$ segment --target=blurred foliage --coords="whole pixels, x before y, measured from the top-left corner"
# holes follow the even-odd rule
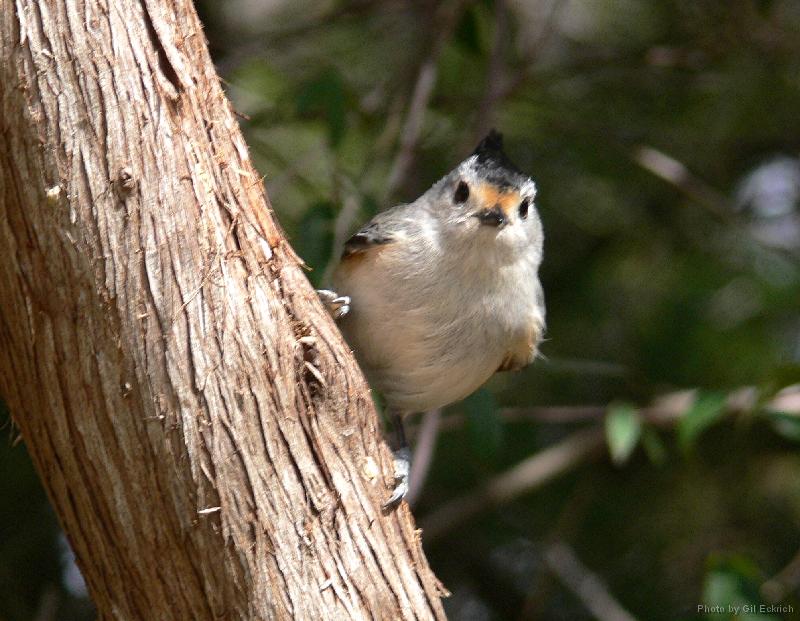
[[[735,617],[740,621],[778,621],[781,617],[770,613],[769,604],[763,601],[759,591],[763,579],[756,565],[748,558],[736,555],[720,557],[714,554],[709,560],[709,568],[704,585],[703,600],[709,608],[740,611]]]
[[[543,552],[550,540],[566,541],[625,609],[640,619],[798,619],[798,573],[782,573],[800,549],[800,423],[794,414],[764,407],[774,393],[800,379],[800,2],[791,0],[539,1],[413,1],[198,1],[212,49],[281,224],[310,268],[310,280],[320,285],[341,241],[376,211],[416,197],[463,158],[491,126],[504,132],[511,159],[535,178],[546,240],[542,277],[548,305],[548,338],[542,349],[545,358],[520,373],[498,375],[483,389],[450,411],[465,413],[464,424],[443,430],[417,515],[423,515],[564,437],[580,425],[604,425],[610,453],[458,528],[429,547],[428,555],[442,581],[455,593],[446,603],[451,619],[589,619],[590,611],[547,570]],[[29,619],[55,576],[57,537],[20,447],[0,447],[6,477],[0,541],[0,618]],[[561,424],[508,419],[508,407],[610,404],[604,419]],[[651,425],[639,412],[657,395],[681,388],[698,388],[697,398],[674,430]],[[761,399],[744,413],[731,413],[725,398],[741,386],[757,386]],[[794,612],[718,613],[697,606],[792,605]],[[432,68],[433,88],[421,107],[413,103],[416,84]],[[775,575],[788,576],[791,587],[777,592],[764,586]],[[419,133],[408,120],[420,112]]]
[[[724,414],[725,396],[719,393],[706,393],[700,395],[688,410],[685,415],[679,422],[677,429],[677,437],[678,443],[684,450],[688,450],[703,431],[718,422]]]
[[[642,431],[641,423],[637,409],[629,404],[611,404],[605,418],[605,427],[610,456],[613,462],[618,465],[622,465],[628,460],[639,441]]]

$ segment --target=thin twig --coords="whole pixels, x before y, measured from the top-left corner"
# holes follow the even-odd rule
[[[635,162],[648,171],[671,184],[692,200],[703,206],[716,217],[723,220],[728,220],[732,216],[728,201],[724,195],[701,178],[691,172],[684,164],[673,157],[661,151],[650,146],[640,146],[633,151],[632,157]]]
[[[558,424],[571,424],[602,420],[609,406],[593,405],[585,406],[545,406],[501,408],[498,412],[499,418],[508,423],[523,422]],[[656,426],[670,426],[690,408],[696,397],[696,390],[689,389],[667,393],[655,398],[651,404],[638,412],[646,422]],[[730,411],[748,411],[755,406],[758,394],[754,387],[744,387],[730,393],[725,407]],[[776,395],[769,405],[773,409],[792,412],[800,410],[800,390],[796,392],[791,388]],[[457,412],[444,417],[440,426],[440,431],[452,431],[463,427],[465,420],[463,413]],[[410,433],[414,436],[415,430],[412,426]]]
[[[473,133],[466,138],[471,142],[464,149],[468,148],[487,133],[493,122],[495,107],[505,92],[504,83],[506,79],[505,72],[505,55],[509,38],[508,9],[504,0],[496,0],[494,14],[495,30],[487,69],[486,84],[483,97],[478,108],[478,114]]]
[[[541,21],[541,28],[531,44],[529,44],[525,57],[530,62],[543,50],[558,30],[556,24],[561,15],[561,11],[567,0],[552,0],[546,8],[547,15]]]
[[[423,64],[420,69],[412,96],[408,114],[400,136],[400,147],[392,165],[384,191],[384,202],[392,196],[406,176],[411,164],[422,126],[423,117],[432,93],[437,73],[436,62],[438,58],[428,58]]]
[[[58,618],[58,614],[60,595],[58,590],[54,585],[50,584],[43,589],[40,597],[38,605],[33,617],[33,621],[54,621]]]
[[[590,476],[581,479],[576,485],[572,486],[555,519],[548,530],[541,538],[545,551],[551,543],[561,541],[573,541],[588,511],[597,498],[598,489],[594,477]],[[552,572],[534,572],[531,576],[531,581],[526,591],[525,601],[521,607],[518,619],[533,619],[540,618],[543,614],[546,602],[553,600],[553,589],[555,585],[555,577]]]
[[[498,411],[498,417],[507,423],[522,422],[563,423],[572,423],[583,422],[601,419],[606,410],[606,406],[549,406],[547,407],[531,407],[525,408],[519,407],[503,408]],[[465,418],[462,412],[455,412],[444,417],[441,423],[440,430],[449,432],[463,427],[465,423]],[[412,436],[414,432],[412,427]]]
[[[788,564],[772,577],[763,583],[761,587],[761,593],[770,602],[776,603],[784,599],[786,595],[794,591],[800,587],[800,550],[798,550]]]
[[[549,546],[545,553],[545,560],[548,566],[561,582],[568,589],[576,596],[598,621],[637,621],[634,617],[621,606],[609,591],[598,575],[588,569],[578,558],[570,546],[564,543],[558,542]]]
[[[510,77],[505,69],[504,54],[509,37],[508,7],[501,1],[495,2],[495,20],[496,28],[487,76],[487,85],[484,98],[480,105],[474,131],[470,136],[472,141],[464,147],[467,148],[483,137],[493,123],[494,113],[497,105],[514,94],[531,78],[537,57],[555,31],[554,24],[564,0],[556,0],[551,3],[546,17],[542,22],[542,29],[525,51],[523,59]]]
[[[605,435],[601,424],[573,433],[558,443],[535,454],[485,483],[482,487],[447,502],[419,521],[425,533],[425,540],[429,543],[486,509],[509,502],[520,495],[532,491],[557,476],[569,470],[604,447]],[[673,425],[689,411],[696,399],[696,390],[673,391],[655,399],[651,405],[640,410],[640,415],[651,424],[668,427]],[[766,404],[766,408],[800,416],[800,384],[785,388]],[[758,401],[758,391],[752,387],[745,387],[729,393],[725,407],[728,413],[752,411]],[[442,422],[442,429],[453,428],[458,420],[449,417]]]
[[[356,193],[357,189],[353,187],[349,187],[344,190],[344,199],[341,201],[342,207],[336,216],[333,226],[333,230],[332,253],[323,273],[322,280],[323,283],[329,283],[333,272],[348,236],[352,233],[353,224],[358,217],[360,206],[360,200]]]
[[[601,429],[592,428],[575,432],[564,440],[527,458],[509,470],[491,479],[481,488],[451,500],[420,520],[426,543],[434,541],[457,525],[462,523],[489,507],[504,504],[523,493],[533,490],[575,466],[588,456],[600,451],[604,445],[604,435]]]
[[[800,385],[793,385],[784,388],[775,395],[768,405],[771,409],[791,414],[800,415]]]
[[[407,115],[400,134],[400,145],[394,160],[381,197],[381,203],[386,203],[406,177],[412,163],[415,150],[421,134],[424,118],[435,84],[438,71],[437,66],[445,44],[451,35],[465,0],[455,0],[443,12],[439,27],[432,29],[438,34],[430,52],[420,66],[411,97]],[[358,214],[359,203],[354,196],[348,196],[334,223],[333,254],[323,274],[323,282],[328,282],[337,262],[338,254],[346,239]],[[376,142],[381,143],[385,138],[393,136],[395,122],[389,122],[383,136]],[[390,121],[399,115],[390,115]]]
[[[438,73],[438,63],[446,43],[452,34],[464,3],[464,0],[456,0],[451,3],[444,12],[437,29],[438,35],[427,58],[421,64],[410,101],[408,113],[400,137],[400,147],[391,167],[388,179],[384,189],[384,202],[390,198],[405,179],[412,163],[415,150],[420,137],[425,113],[429,104]]]
[[[438,436],[442,412],[439,408],[423,413],[422,421],[417,432],[413,461],[409,479],[409,490],[406,496],[406,500],[413,508],[423,488],[433,460],[433,456]]]

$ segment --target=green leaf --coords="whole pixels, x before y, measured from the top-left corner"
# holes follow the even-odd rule
[[[800,442],[800,416],[790,413],[772,410],[766,410],[767,417],[770,421],[775,432],[787,439],[796,442]]]
[[[708,608],[704,617],[711,619],[735,619],[739,621],[778,621],[779,617],[761,612],[762,599],[759,590],[762,579],[761,573],[753,561],[741,555],[733,554],[729,555],[714,555],[709,560],[709,569],[705,578],[701,603]]]
[[[667,456],[667,449],[656,431],[651,428],[644,428],[642,435],[642,445],[648,457],[653,464],[660,466],[666,462]]]
[[[708,392],[699,394],[691,408],[686,412],[679,422],[677,430],[678,436],[678,443],[682,450],[686,451],[691,447],[702,432],[719,421],[724,416],[726,399],[724,393]]]
[[[503,425],[498,413],[497,405],[491,392],[486,389],[480,389],[464,400],[463,404],[466,416],[466,426],[472,450],[482,459],[491,460],[496,456],[502,444],[503,438]]]
[[[612,461],[617,465],[622,465],[627,461],[638,443],[641,435],[641,422],[637,410],[633,405],[625,403],[619,403],[610,405],[605,418],[605,433]]]

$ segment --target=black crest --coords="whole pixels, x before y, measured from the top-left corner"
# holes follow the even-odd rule
[[[502,187],[518,186],[528,178],[517,166],[513,164],[503,150],[503,135],[493,128],[478,145],[472,155],[477,156],[477,168],[488,180]]]
[[[503,135],[495,129],[491,129],[487,135],[483,138],[476,148],[473,154],[478,156],[479,160],[486,160],[506,157],[503,151]]]

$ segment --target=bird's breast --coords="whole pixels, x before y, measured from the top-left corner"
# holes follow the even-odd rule
[[[496,272],[464,273],[465,265],[447,265],[448,261],[402,266],[402,249],[388,245],[373,256],[366,256],[337,272],[335,285],[339,293],[352,296],[351,311],[341,322],[342,330],[374,388],[383,392],[389,405],[405,410],[420,411],[442,406],[466,397],[481,385],[504,363],[509,351],[530,334],[530,325],[536,310],[536,272],[521,265],[508,267]]]

